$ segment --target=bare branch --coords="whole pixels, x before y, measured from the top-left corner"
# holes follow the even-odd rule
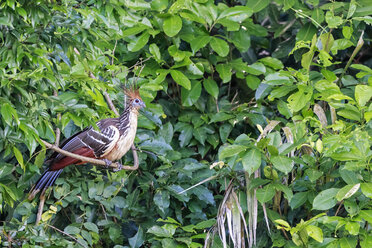
[[[104,95],[106,100],[111,110],[118,116],[119,116],[119,113],[113,103],[108,93],[107,92],[106,90],[104,93]]]
[[[77,154],[71,153],[60,148],[43,140],[41,140],[47,148],[49,148],[65,156],[71,157],[79,160],[82,161],[96,165],[105,166],[107,166],[105,162],[103,160],[82,156]],[[138,169],[138,165],[139,165],[137,153],[135,149],[134,145],[132,145],[132,151],[134,159],[134,165],[132,166],[122,166],[121,169],[124,170],[134,170]],[[108,166],[115,169],[119,169],[121,166],[117,163],[112,163],[112,164]]]
[[[50,227],[55,230],[69,237],[79,244],[84,247],[86,247],[85,245],[80,242],[76,238],[65,232],[51,225],[47,224],[45,224],[49,227]]]

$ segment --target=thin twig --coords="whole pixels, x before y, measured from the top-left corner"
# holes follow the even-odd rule
[[[104,93],[104,95],[106,100],[111,110],[118,116],[119,116],[119,113],[113,103],[108,93],[107,92],[106,90]]]
[[[116,39],[115,44],[113,49],[112,56],[111,64],[112,66],[114,62],[115,52],[117,45],[117,41]]]
[[[58,228],[48,224],[45,224],[49,227],[50,227],[55,230],[69,237],[79,244],[84,247],[88,247],[86,246],[80,242],[78,242],[80,241],[71,235],[59,229]]]
[[[74,158],[84,162],[107,167],[106,162],[102,160],[83,156],[77,154],[71,153],[60,148],[43,140],[41,140],[46,147],[55,151],[65,156]],[[139,166],[137,153],[134,146],[135,145],[132,145],[132,150],[134,161],[134,165],[132,166],[122,166],[121,169],[124,170],[134,170],[138,169],[138,164]],[[113,163],[108,166],[115,169],[119,169],[120,165],[117,163]]]
[[[343,203],[343,200],[342,200],[339,205],[335,213],[335,216],[337,216],[340,210]]]
[[[39,224],[41,220],[44,206],[45,201],[46,197],[45,199],[45,194],[41,194],[39,198],[40,202],[39,200],[38,212],[37,213],[35,225],[39,225]]]
[[[56,127],[56,133],[55,131],[56,136],[54,145],[55,144],[57,146],[59,146],[60,139],[61,133],[61,129],[60,131],[59,127]],[[60,121],[61,119],[61,113],[58,113],[57,116],[57,121]],[[58,97],[58,93],[55,89],[53,95],[56,97]]]

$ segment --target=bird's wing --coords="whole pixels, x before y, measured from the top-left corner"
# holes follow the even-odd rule
[[[98,158],[102,157],[108,153],[112,150],[119,139],[120,134],[119,129],[112,125],[105,128],[100,131],[97,131],[93,129],[88,130],[85,135],[81,137],[81,141],[85,147],[87,147],[93,150],[94,151],[94,155]]]

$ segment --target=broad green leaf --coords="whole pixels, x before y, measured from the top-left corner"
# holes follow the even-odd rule
[[[299,192],[295,194],[294,194],[290,202],[290,207],[293,209],[295,209],[301,206],[307,201],[308,197],[308,192]]]
[[[360,228],[360,224],[358,222],[348,221],[345,225],[345,230],[349,232],[349,234],[354,235],[358,235],[359,233]]]
[[[156,60],[161,60],[161,54],[158,46],[154,43],[153,43],[149,46],[149,50],[152,55],[153,55]]]
[[[232,71],[231,65],[227,64],[218,64],[216,67],[216,69],[219,74],[221,79],[222,79],[223,83],[226,83],[230,81],[231,79],[232,73],[231,69]]]
[[[355,106],[349,105],[345,105],[345,108],[341,110],[338,111],[337,114],[347,119],[358,121],[360,121],[361,117],[361,113],[360,112]]]
[[[217,84],[213,79],[209,78],[205,79],[204,78],[203,85],[204,87],[207,92],[216,99],[218,98],[219,90],[219,88]]]
[[[211,38],[210,36],[198,36],[193,39],[190,44],[191,46],[191,48],[194,54],[199,50],[204,47],[210,42]]]
[[[160,190],[156,192],[154,196],[154,202],[155,204],[161,212],[163,216],[164,215],[165,215],[169,207],[170,203],[170,199],[169,192],[164,190]]]
[[[306,231],[308,235],[320,243],[324,242],[323,241],[323,234],[322,230],[318,227],[313,225],[309,225],[307,226],[306,227]]]
[[[212,37],[210,41],[210,44],[212,48],[218,55],[222,57],[226,57],[228,55],[229,51],[229,47],[228,43],[224,40],[219,38],[213,37]]]
[[[182,105],[188,107],[193,105],[196,103],[200,96],[202,87],[201,86],[201,82],[197,81],[192,81],[191,84],[191,88],[192,89],[188,90],[184,88],[181,89],[181,95]]]
[[[313,205],[313,209],[320,210],[328,210],[335,206],[337,202],[337,201],[335,198],[336,194],[338,193],[339,189],[335,188],[331,188],[321,192],[314,198]]]
[[[225,158],[233,156],[247,149],[247,147],[246,146],[238,145],[229,145],[223,148],[222,149],[219,155],[219,159],[222,160]]]
[[[180,71],[176,70],[171,70],[170,73],[175,82],[183,87],[188,90],[191,90],[191,83],[189,79]]]
[[[247,86],[253,90],[256,90],[261,82],[261,80],[257,77],[252,75],[248,75],[247,74],[246,79]]]
[[[294,93],[288,97],[287,102],[288,100],[288,105],[292,112],[297,112],[304,108],[309,101],[311,100],[313,92],[313,89],[310,87],[308,87],[304,89],[301,89],[295,93]]]
[[[362,107],[366,105],[367,102],[371,99],[372,95],[372,87],[367,85],[357,85],[355,88],[355,98],[359,105],[360,106]]]
[[[257,200],[262,204],[267,202],[273,199],[274,195],[275,195],[275,191],[274,187],[270,184],[262,188],[257,189],[256,194]]]
[[[359,214],[359,216],[370,223],[372,222],[372,210],[361,210]]]
[[[364,195],[372,199],[372,183],[362,183],[361,186],[361,190]]]
[[[65,234],[66,233],[72,235],[76,235],[80,233],[80,229],[77,227],[70,225],[68,226],[64,229]]]
[[[285,156],[274,156],[269,160],[273,163],[274,167],[275,168],[284,173],[287,174],[292,170],[293,166],[294,165],[292,160],[289,158]]]
[[[136,234],[132,237],[128,239],[129,243],[131,248],[137,248],[141,247],[145,240],[144,239],[144,235],[143,230],[140,226]]]
[[[220,137],[222,142],[225,143],[226,143],[228,137],[233,128],[231,124],[227,123],[224,123],[220,126],[219,131]]]
[[[148,32],[145,32],[138,37],[137,37],[128,44],[128,50],[132,52],[136,52],[143,48],[148,42],[150,35]]]
[[[277,70],[279,69],[283,69],[284,65],[283,64],[279,59],[271,57],[266,57],[259,60],[259,61],[263,63],[265,65]]]
[[[344,237],[339,240],[339,244],[341,248],[355,248],[357,245],[357,239],[356,239],[352,237]]]
[[[336,28],[342,24],[343,22],[343,21],[342,17],[338,16],[335,16],[332,11],[327,11],[325,17],[325,19],[328,24],[329,28]]]
[[[168,0],[158,0],[156,1],[151,1],[151,8],[154,10],[156,10],[160,12],[164,10],[168,7]]]
[[[336,197],[337,200],[340,201],[344,200],[345,199],[349,198],[353,195],[358,191],[360,187],[360,183],[353,185],[347,185],[340,189],[337,194]]]
[[[1,109],[1,115],[5,122],[10,126],[12,125],[12,116],[15,119],[17,124],[19,125],[20,122],[19,121],[17,111],[8,103],[4,103],[6,104],[2,104]]]
[[[251,8],[243,6],[233,6],[235,7],[227,8],[222,12],[218,18],[219,19],[227,18],[228,19],[235,22],[242,22],[253,14]]]
[[[17,147],[13,146],[13,151],[16,158],[22,169],[25,170],[25,166],[22,153],[19,151]]]
[[[310,22],[308,22],[299,30],[296,36],[297,40],[310,41],[311,41],[315,33],[316,35],[317,31],[317,28]]]
[[[242,162],[244,170],[250,175],[253,173],[260,167],[261,163],[261,152],[257,149],[253,148],[246,152],[242,158]]]
[[[151,226],[153,227],[149,228],[147,232],[150,233],[151,233],[158,237],[166,237],[171,238],[173,236],[174,232],[172,234],[172,230],[163,228],[159,226]]]
[[[170,37],[172,37],[178,34],[182,27],[182,20],[179,16],[175,15],[173,15],[164,20],[163,25],[163,29],[166,35]]]
[[[226,113],[222,111],[212,115],[210,122],[211,123],[225,121],[233,118],[234,116],[234,115]]]
[[[99,230],[96,224],[91,222],[87,222],[83,224],[85,225],[84,226],[87,230],[97,233],[99,232]]]
[[[267,6],[270,2],[270,0],[247,0],[246,5],[252,9],[254,14],[255,13],[258,12],[266,7],[267,7]]]

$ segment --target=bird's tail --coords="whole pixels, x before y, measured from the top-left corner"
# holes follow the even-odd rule
[[[55,181],[58,177],[62,171],[64,169],[60,169],[54,171],[46,170],[41,176],[34,186],[32,188],[29,193],[28,198],[30,200],[34,199],[37,193],[41,191],[42,192],[41,195],[44,195],[46,190],[51,186],[53,185]]]

